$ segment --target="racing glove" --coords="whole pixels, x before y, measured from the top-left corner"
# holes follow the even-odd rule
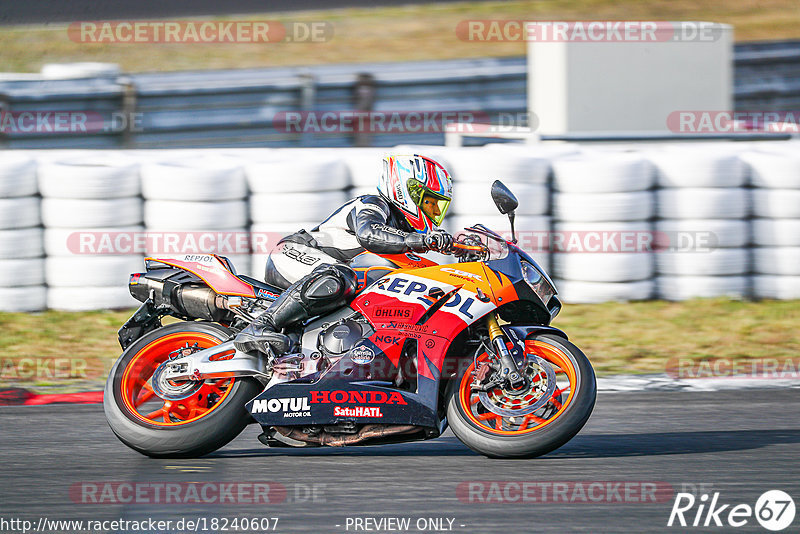
[[[451,253],[454,241],[453,237],[446,232],[439,230],[433,230],[425,235],[425,244],[428,249],[437,252],[447,254]]]

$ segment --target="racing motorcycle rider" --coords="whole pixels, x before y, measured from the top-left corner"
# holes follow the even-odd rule
[[[385,158],[378,188],[379,195],[363,195],[347,202],[320,224],[308,232],[303,230],[282,239],[268,259],[265,275],[266,282],[286,290],[254,322],[239,333],[233,341],[237,349],[246,352],[257,351],[279,355],[291,350],[291,339],[280,332],[283,328],[311,317],[328,313],[348,304],[355,296],[357,285],[356,273],[346,264],[363,251],[384,254],[431,251],[452,253],[453,237],[439,228],[452,198],[452,180],[445,168],[430,158],[414,154],[410,156],[390,156]]]

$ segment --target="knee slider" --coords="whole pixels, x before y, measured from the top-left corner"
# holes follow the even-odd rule
[[[341,299],[349,299],[354,295],[357,287],[357,278],[355,272],[350,267],[335,265],[323,265],[314,270],[311,277],[306,284],[303,293],[303,297],[309,301],[324,302],[337,301]]]

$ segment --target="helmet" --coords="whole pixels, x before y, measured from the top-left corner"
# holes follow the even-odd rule
[[[378,189],[379,193],[394,206],[400,209],[410,225],[416,232],[424,233],[441,224],[452,199],[452,179],[444,167],[432,159],[418,155],[411,156],[389,156],[383,159],[383,169]]]

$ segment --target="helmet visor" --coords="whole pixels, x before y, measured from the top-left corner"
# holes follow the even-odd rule
[[[419,207],[423,214],[429,218],[435,226],[440,226],[449,207],[451,199],[432,191],[423,185],[420,181],[413,179],[409,179],[407,183],[408,190],[411,197],[415,204]]]

